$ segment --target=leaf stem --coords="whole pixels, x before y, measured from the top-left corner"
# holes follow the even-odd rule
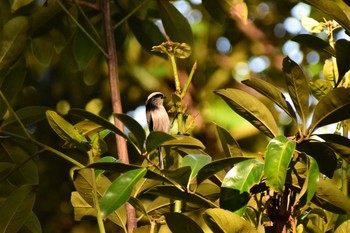
[[[188,79],[187,79],[182,92],[181,93],[181,97],[180,95],[181,100],[182,100],[187,92],[190,85],[195,71],[196,71],[197,67],[197,60],[193,65],[190,73],[188,77]]]
[[[173,69],[174,78],[175,84],[175,90],[176,94],[181,94],[181,89],[178,73],[176,61],[175,56],[174,54],[169,54],[169,55]]]

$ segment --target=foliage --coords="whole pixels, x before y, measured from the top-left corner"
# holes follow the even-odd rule
[[[67,70],[74,70],[87,84],[96,83],[104,71],[105,63],[100,61],[110,58],[104,47],[103,32],[104,23],[98,6],[89,2],[50,0],[41,5],[34,1],[1,1],[0,98],[1,189],[0,228],[2,232],[15,232],[19,231],[42,232],[40,220],[33,209],[37,190],[41,185],[36,157],[45,152],[49,152],[74,165],[70,172],[73,185],[70,202],[74,209],[74,220],[97,219],[99,232],[105,232],[106,223],[112,224],[116,232],[126,232],[127,218],[124,207],[127,202],[137,210],[138,227],[134,232],[268,232],[271,228],[275,232],[311,232],[346,232],[350,207],[348,196],[347,169],[350,154],[347,121],[350,117],[349,61],[348,57],[350,42],[344,39],[334,40],[333,32],[341,26],[350,34],[349,7],[342,1],[306,1],[333,19],[322,23],[310,18],[303,18],[303,24],[310,33],[327,32],[327,42],[312,34],[295,36],[292,40],[325,54],[332,59],[324,61],[323,75],[310,80],[305,70],[288,56],[283,59],[282,70],[286,91],[262,79],[250,78],[241,82],[266,98],[259,98],[242,88],[223,88],[219,85],[202,86],[204,94],[209,88],[235,112],[267,137],[262,140],[265,148],[258,153],[251,154],[243,150],[229,130],[215,124],[217,139],[222,148],[221,156],[209,150],[211,141],[203,141],[195,136],[193,115],[188,110],[188,101],[198,64],[193,62],[196,39],[190,23],[171,2],[165,0],[117,1],[113,3],[113,16],[117,21],[115,30],[123,44],[131,32],[150,57],[168,58],[175,86],[169,103],[170,111],[174,119],[174,134],[159,132],[146,133],[142,125],[127,114],[117,113],[112,114],[127,128],[126,132],[99,115],[102,109],[95,104],[91,111],[79,108],[71,108],[67,111],[34,105],[25,98],[18,103],[18,96],[30,76],[45,69],[58,74],[50,76],[42,72],[42,79],[49,85],[55,81],[52,77],[64,78]],[[203,1],[201,5],[218,22],[234,20],[239,24],[248,24],[247,4],[243,1]],[[153,80],[141,80],[139,73],[151,78],[150,72],[133,64],[133,51],[126,51],[119,45],[118,49],[129,56],[119,73],[138,77],[137,81],[146,86]],[[126,164],[111,156],[113,144],[109,139],[116,135],[126,140],[133,163]],[[290,130],[277,120],[274,104],[290,118]],[[164,170],[159,169],[157,152],[159,147],[164,147],[166,166]],[[318,129],[334,123],[338,125],[335,133],[320,133]],[[80,95],[77,83],[71,94],[78,99]],[[165,34],[154,23],[161,19]],[[73,62],[65,65],[65,59],[73,57]],[[233,113],[224,112],[234,121]],[[192,64],[184,68],[182,62]],[[310,103],[314,96],[318,102]]]

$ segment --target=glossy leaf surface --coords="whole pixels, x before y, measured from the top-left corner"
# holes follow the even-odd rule
[[[273,190],[281,194],[283,193],[284,185],[286,178],[287,171],[296,146],[296,142],[292,140],[288,140],[285,136],[278,136],[270,141],[265,152],[265,158],[264,175],[266,178],[266,184]]]
[[[16,113],[18,117],[22,122],[24,125],[36,123],[37,122],[45,119],[45,113],[48,109],[47,107],[43,106],[31,106],[27,107],[17,110]],[[17,122],[16,118],[13,116],[11,116],[5,120],[4,121],[1,126],[2,127],[4,127],[14,123]]]
[[[294,119],[296,120],[296,115],[291,105],[286,99],[282,92],[275,86],[261,79],[254,78],[253,78],[242,81],[245,85],[246,85],[251,87],[263,95],[268,98],[276,104],[290,116]]]
[[[216,125],[217,132],[220,139],[221,145],[223,149],[226,156],[228,157],[232,157],[243,156],[242,151],[238,143],[237,142],[227,130],[222,127],[218,125]]]
[[[201,141],[193,137],[189,136],[181,135],[177,135],[175,139],[165,141],[162,145],[163,146],[179,147],[194,148],[205,149],[205,147]]]
[[[259,100],[255,97],[243,91],[236,89],[222,89],[214,92],[221,97],[235,112],[247,120],[263,133],[270,137],[274,137],[278,132],[278,128],[275,120],[272,114],[266,106]]]
[[[138,148],[142,149],[146,138],[146,134],[143,128],[136,120],[129,116],[125,114],[114,114],[115,117],[123,123],[125,127],[127,127],[132,135],[136,140],[136,142],[138,146]]]
[[[155,131],[151,131],[146,140],[146,149],[149,153],[150,152],[158,148],[164,143],[171,140],[175,139],[172,135],[162,132]]]
[[[104,119],[101,117],[89,112],[82,109],[71,109],[69,112],[69,114],[74,115],[80,117],[84,119],[87,119],[98,124],[102,126],[106,129],[110,129],[113,132],[125,138],[127,138],[127,136],[119,129],[113,124],[108,121],[109,120]]]
[[[54,111],[49,110],[47,111],[46,112],[46,116],[51,127],[56,133],[60,138],[82,150],[86,150],[88,147],[88,142],[86,138],[79,132],[75,129],[73,125],[72,125],[60,116]]]
[[[27,32],[29,28],[29,25],[27,17],[21,16],[17,16],[8,21],[3,27],[1,42],[0,59],[0,70],[6,67],[14,62],[18,57],[23,50],[25,46],[27,38]]]
[[[203,217],[208,226],[210,227],[213,232],[217,233],[236,232],[253,233],[257,233],[257,231],[252,227],[248,221],[246,221],[238,215],[227,210],[215,208],[211,209],[207,209],[203,215]]]
[[[195,233],[204,233],[204,232],[198,224],[190,218],[185,215],[181,213],[173,212],[168,212],[164,214],[166,222],[167,222],[168,226],[172,232]]]
[[[13,191],[4,201],[1,206],[0,211],[0,232],[18,232],[25,222],[25,221],[32,212],[32,210],[35,200],[35,186],[27,185],[23,185]]]
[[[123,174],[113,181],[109,188],[105,192],[99,201],[100,209],[103,217],[105,218],[127,202],[130,196],[135,185],[139,180],[143,178],[146,173],[146,167],[141,169],[137,169],[129,171]]]
[[[311,124],[309,128],[309,132],[312,133],[315,129],[328,124],[334,123],[350,118],[350,111],[348,111],[350,104],[350,89],[344,88],[336,88],[331,91],[319,101],[315,108]]]
[[[338,68],[338,72],[339,76],[337,82],[335,86],[337,87],[339,85],[345,74],[347,72],[350,70],[350,42],[344,39],[340,39],[335,42],[336,55],[336,60]]]
[[[183,43],[183,42],[188,44],[191,45],[193,44],[193,37],[191,28],[189,23],[185,17],[168,1],[164,0],[157,0],[158,4],[159,12],[165,31],[172,41],[177,42]]]
[[[210,163],[212,160],[212,159],[209,155],[199,154],[190,154],[183,157],[182,162],[182,166],[189,166],[191,169],[190,180],[197,176],[198,172],[206,165]]]
[[[228,210],[235,211],[235,213],[241,216],[244,212],[245,206],[248,202],[250,198],[250,189],[256,184],[260,182],[262,176],[264,164],[260,161],[256,159],[250,159],[241,162],[235,165],[226,175],[222,183],[220,195],[220,207]]]
[[[306,78],[303,72],[299,66],[292,60],[287,56],[283,61],[283,71],[285,75],[286,79],[286,83],[288,90],[288,92],[292,100],[298,114],[302,122],[304,128],[306,128],[306,121],[309,114],[309,94],[308,83]]]
[[[324,174],[330,178],[332,177],[337,165],[337,160],[335,152],[325,143],[321,142],[309,141],[304,140],[304,141],[298,144],[297,145],[297,150],[305,153],[313,157],[317,162],[319,167],[319,171]]]
[[[204,181],[204,180],[209,178],[214,175],[218,172],[226,168],[228,168],[234,166],[234,165],[246,160],[251,159],[252,158],[246,157],[233,157],[231,158],[219,159],[212,162],[206,165],[198,172],[197,179],[197,183],[199,184]]]
[[[330,55],[335,57],[336,55],[334,48],[333,48],[326,42],[318,37],[312,35],[306,34],[300,34],[302,35],[298,35],[292,38],[292,41],[299,43],[317,51],[324,52]]]

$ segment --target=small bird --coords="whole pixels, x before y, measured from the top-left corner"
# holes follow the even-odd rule
[[[146,101],[146,116],[149,130],[152,131],[159,131],[163,132],[168,133],[170,129],[172,126],[170,122],[169,117],[166,110],[163,105],[164,100],[166,97],[163,93],[159,92],[152,92],[148,97]],[[158,148],[159,163],[160,169],[164,169],[164,163],[161,153],[162,155],[162,148]]]

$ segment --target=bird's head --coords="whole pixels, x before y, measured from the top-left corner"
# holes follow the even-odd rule
[[[146,101],[146,105],[152,105],[159,106],[163,104],[164,100],[166,97],[163,93],[159,92],[154,92],[152,93],[148,96]]]

